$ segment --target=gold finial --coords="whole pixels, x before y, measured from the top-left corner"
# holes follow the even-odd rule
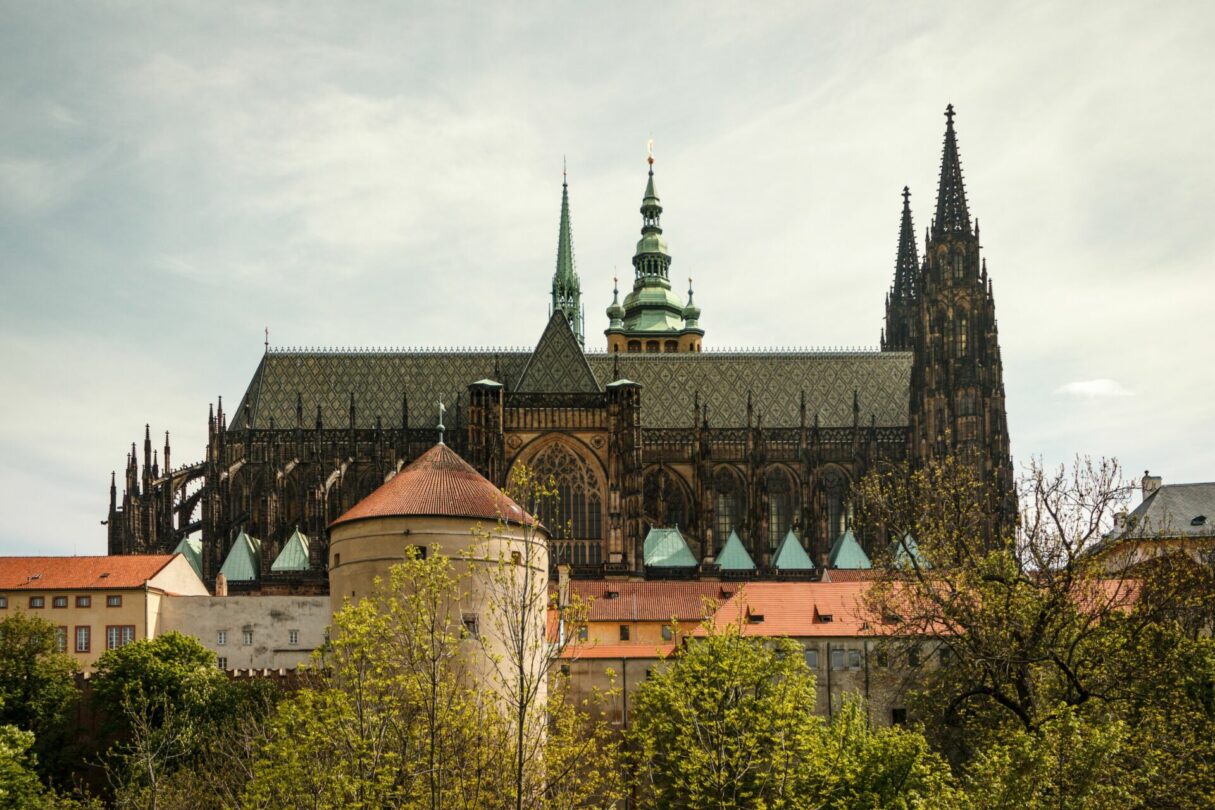
[[[652,167],[654,163],[654,155],[653,150],[654,140],[652,137],[647,140],[647,160],[648,164]]]

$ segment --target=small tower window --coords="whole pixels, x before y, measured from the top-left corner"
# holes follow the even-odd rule
[[[664,351],[668,353],[673,353],[678,351],[678,345],[676,341],[672,340],[665,341]]]
[[[641,353],[641,344],[639,340],[629,340],[627,346],[627,351],[630,353]]]
[[[646,353],[658,353],[660,344],[658,340],[651,340],[646,342]]]

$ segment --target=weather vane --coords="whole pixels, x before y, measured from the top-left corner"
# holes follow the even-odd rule
[[[654,140],[652,137],[647,140],[647,161],[651,168],[654,163],[654,155],[653,150]]]

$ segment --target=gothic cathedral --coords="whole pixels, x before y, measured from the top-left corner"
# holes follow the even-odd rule
[[[222,570],[229,587],[270,592],[326,589],[329,524],[434,444],[442,428],[448,445],[494,483],[503,487],[514,464],[525,464],[556,482],[560,494],[540,515],[556,539],[553,563],[567,562],[575,576],[693,576],[714,574],[727,558],[746,557],[754,576],[782,576],[787,551],[820,572],[842,536],[851,536],[851,488],[874,464],[961,455],[1009,494],[1013,481],[992,286],[966,200],[952,110],[949,106],[935,213],[919,258],[908,189],[904,188],[896,267],[878,352],[701,351],[705,333],[690,285],[685,299],[673,288],[652,157],[641,206],[641,237],[633,254],[633,288],[607,308],[607,350],[587,350],[580,281],[575,267],[568,185],[563,182],[556,268],[552,282],[550,317],[531,353],[453,349],[404,352],[267,349],[236,409],[213,405],[203,460],[173,468],[167,433],[161,459],[145,433],[142,466],[132,444],[121,494],[112,479],[108,526],[109,554],[184,551],[210,585]],[[666,566],[649,552],[654,530],[674,530],[690,553],[687,566]],[[877,538],[854,538],[870,554]],[[440,399],[448,405],[445,427],[436,406]]]

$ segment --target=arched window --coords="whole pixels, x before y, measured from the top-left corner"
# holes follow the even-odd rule
[[[646,353],[658,353],[660,350],[660,345],[659,341],[655,340],[651,340],[646,342]]]
[[[959,358],[967,355],[968,346],[969,324],[967,316],[963,313],[958,319],[956,343]]]
[[[641,342],[638,340],[629,340],[627,346],[627,351],[630,353],[641,353]]]
[[[850,509],[848,501],[849,482],[847,477],[840,469],[830,466],[823,474],[822,481],[826,504],[827,532],[827,542],[832,543],[847,529],[850,521]]]
[[[746,500],[741,481],[730,469],[723,467],[718,469],[714,479],[715,501],[715,543],[720,548],[728,538],[731,531],[739,529],[744,517]]]
[[[690,524],[690,508],[687,494],[675,475],[665,470],[657,469],[646,474],[643,487],[643,537],[653,527],[679,527],[685,531]]]
[[[601,544],[603,522],[602,509],[603,500],[597,477],[587,464],[563,443],[552,443],[533,457],[529,466],[545,486],[555,486],[555,495],[530,505],[556,542],[557,562],[569,562],[575,564],[597,564],[602,561]]]
[[[800,507],[800,495],[794,481],[787,471],[779,467],[772,467],[767,473],[766,480],[768,499],[768,531],[769,547],[774,550],[792,527]]]

